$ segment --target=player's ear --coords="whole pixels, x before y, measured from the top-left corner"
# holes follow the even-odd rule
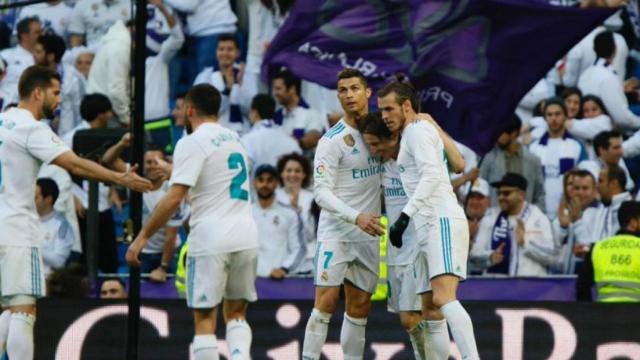
[[[366,87],[365,89],[365,93],[367,98],[371,98],[370,97],[372,93],[372,91],[370,87]]]

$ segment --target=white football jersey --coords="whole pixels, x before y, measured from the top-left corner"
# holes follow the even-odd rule
[[[386,213],[389,221],[389,225],[393,224],[399,217],[408,200],[406,193],[402,185],[399,169],[396,160],[390,159],[383,163],[384,169],[382,179]],[[388,242],[387,247],[387,265],[404,265],[413,264],[417,251],[414,222],[412,220],[404,233],[402,238],[403,244],[401,248],[396,248]]]
[[[155,233],[151,236],[142,251],[144,253],[155,254],[162,253],[164,248],[166,230],[168,227],[179,228],[188,215],[188,207],[185,201],[183,201],[173,217]],[[152,191],[143,194],[143,223],[146,223],[159,202],[169,190],[169,184],[166,180],[159,189]],[[176,249],[180,245],[180,241],[178,240],[175,245]]]
[[[379,157],[371,155],[358,130],[348,125],[342,118],[320,140],[316,150],[314,164],[314,194],[317,203],[321,208],[318,230],[318,241],[378,241],[377,237],[368,235],[354,224],[359,213],[380,214],[381,165]]]
[[[401,176],[403,186],[409,197],[409,201],[402,211],[415,219],[417,229],[428,223],[437,223],[438,218],[445,217],[466,219],[463,209],[458,203],[450,181],[445,152],[443,143],[436,129],[427,121],[416,121],[403,130],[398,158],[398,166]]]
[[[39,227],[39,219],[35,205],[35,186],[37,175],[42,163],[49,163],[63,153],[69,150],[62,141],[47,125],[36,120],[28,110],[17,108],[12,108],[0,115],[0,232],[4,236],[0,236],[0,245],[19,246],[29,247],[40,246],[43,234]]]
[[[192,195],[190,226],[191,230],[188,238],[189,246],[189,255],[196,256],[226,253],[249,249],[258,248],[257,232],[251,209],[248,172],[248,155],[240,143],[237,133],[223,127],[216,123],[203,123],[191,134],[181,139],[177,144],[174,154],[174,168],[169,184],[180,184],[190,186]]]

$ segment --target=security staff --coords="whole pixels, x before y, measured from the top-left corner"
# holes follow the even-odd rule
[[[591,287],[595,284],[597,288],[597,302],[640,302],[640,203],[635,201],[627,201],[622,204],[618,213],[618,219],[621,229],[615,236],[595,243],[587,257],[576,282],[576,293],[578,301],[592,301]]]

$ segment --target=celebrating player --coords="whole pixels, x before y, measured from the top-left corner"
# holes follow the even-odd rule
[[[409,198],[399,217],[389,229],[389,238],[392,244],[401,245],[403,233],[413,218],[420,250],[416,262],[416,271],[419,281],[418,292],[425,294],[432,290],[432,303],[441,310],[451,329],[455,341],[464,359],[479,359],[475,341],[472,322],[468,314],[456,298],[457,287],[460,280],[465,278],[469,238],[467,221],[464,212],[458,203],[450,183],[443,141],[440,137],[436,128],[429,121],[419,121],[416,112],[418,101],[415,91],[410,84],[396,81],[388,84],[378,92],[378,105],[384,120],[391,132],[402,134],[398,162],[402,183]],[[423,316],[431,310],[423,308]],[[425,299],[424,304],[429,302]]]
[[[39,229],[39,222],[34,200],[36,177],[42,163],[52,163],[65,169],[77,176],[122,185],[137,191],[150,190],[150,182],[135,174],[135,165],[130,172],[119,173],[107,169],[93,162],[80,158],[66,147],[56,134],[44,123],[37,119],[51,119],[56,108],[60,102],[60,77],[55,71],[39,66],[31,66],[22,73],[18,86],[20,101],[19,106],[0,114],[0,231],[3,235],[0,241],[0,293],[2,305],[7,310],[0,315],[0,329],[7,329],[0,334],[0,354],[6,346],[8,355],[11,359],[32,359],[34,351],[33,333],[36,311],[36,298],[44,295],[44,279],[40,245],[43,235]]]
[[[362,73],[353,69],[345,69],[338,74],[338,97],[345,114],[321,139],[317,147],[314,164],[314,189],[316,201],[321,208],[318,230],[318,242],[315,263],[315,298],[314,307],[306,327],[302,357],[306,360],[318,360],[321,355],[321,349],[325,341],[331,316],[338,301],[340,285],[344,284],[346,308],[342,325],[340,340],[345,360],[363,359],[367,318],[370,308],[370,297],[375,289],[378,280],[379,252],[378,236],[384,231],[380,224],[380,180],[381,165],[378,156],[371,156],[358,129],[358,124],[364,120],[368,110],[368,101],[371,91]]]
[[[249,200],[248,157],[236,133],[219,125],[217,116],[221,99],[220,94],[212,85],[200,84],[190,89],[184,100],[185,119],[192,132],[178,142],[174,154],[174,167],[171,177],[169,190],[156,206],[148,221],[129,248],[126,257],[131,266],[140,266],[138,256],[150,237],[172,217],[191,189],[192,196],[188,255],[186,260],[187,276],[187,303],[194,313],[195,332],[193,347],[196,360],[218,359],[217,340],[215,334],[218,305],[224,300],[223,309],[226,326],[226,339],[232,359],[249,359],[252,333],[246,319],[247,303],[257,300],[255,284],[258,246],[257,232]]]

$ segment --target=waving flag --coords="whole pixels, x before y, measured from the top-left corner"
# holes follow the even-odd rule
[[[397,72],[406,73],[420,92],[423,111],[431,113],[453,137],[480,153],[485,153],[491,148],[522,97],[570,48],[612,13],[612,9],[583,9],[552,6],[545,2],[533,0],[298,0],[283,26],[274,39],[264,59],[262,72],[266,79],[271,72],[285,66],[299,77],[335,89],[337,72],[346,67],[359,68],[369,79],[375,91]]]

